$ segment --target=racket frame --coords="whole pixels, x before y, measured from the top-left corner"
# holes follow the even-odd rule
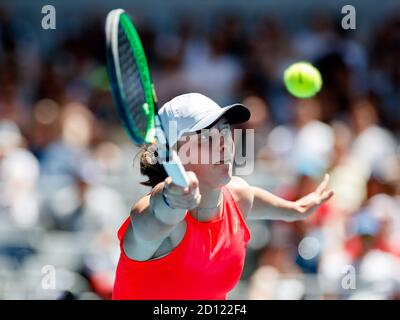
[[[176,150],[170,147],[158,113],[158,103],[154,85],[151,80],[150,71],[142,45],[138,34],[133,23],[127,13],[122,9],[115,9],[108,14],[106,20],[106,44],[108,68],[112,91],[113,98],[117,106],[118,112],[128,135],[135,144],[142,145],[145,143],[157,143],[157,149],[165,151],[160,153],[159,160],[174,183],[182,187],[188,187],[188,178],[182,163],[177,154]],[[118,26],[120,22],[125,27],[125,31],[137,33],[128,37],[131,47],[137,52],[144,53],[139,55],[140,72],[139,73],[141,82],[147,103],[150,103],[148,119],[151,121],[146,124],[151,127],[147,129],[146,136],[143,138],[135,127],[131,125],[127,114],[126,105],[122,89],[122,82],[121,71],[119,67],[118,42]],[[144,87],[144,83],[149,84]],[[137,59],[137,53],[134,58]]]

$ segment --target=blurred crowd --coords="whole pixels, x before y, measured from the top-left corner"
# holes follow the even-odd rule
[[[271,14],[260,15],[256,20],[245,21],[237,14],[220,15],[207,26],[197,23],[196,17],[181,17],[168,29],[159,29],[149,21],[139,21],[139,30],[148,58],[160,103],[185,92],[201,92],[222,105],[241,101],[252,110],[251,120],[239,128],[255,130],[255,153],[247,155],[255,160],[255,171],[244,178],[251,184],[263,187],[287,199],[294,200],[314,190],[325,172],[329,172],[335,196],[307,220],[293,223],[277,221],[248,221],[251,235],[243,277],[229,298],[254,299],[400,299],[400,12],[393,11],[366,36],[358,30],[343,30],[337,17],[328,12],[316,11],[293,33],[285,29],[285,23]],[[41,29],[0,7],[0,299],[109,299],[119,252],[116,233],[133,203],[149,190],[138,183],[146,179],[140,175],[137,156],[140,151],[126,138],[113,106],[107,77],[103,29],[104,15],[89,17],[78,26],[57,30],[56,40],[47,42],[37,41]],[[283,86],[282,75],[286,67],[299,60],[311,61],[321,72],[324,85],[316,98],[300,100],[291,97]],[[51,276],[49,266],[55,268],[55,286],[49,289],[44,280]]]

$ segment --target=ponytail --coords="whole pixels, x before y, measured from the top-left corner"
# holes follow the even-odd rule
[[[148,180],[140,183],[143,185],[153,187],[159,183],[164,181],[168,176],[163,166],[159,162],[157,158],[158,156],[155,144],[146,144],[142,149],[140,156],[140,170],[141,174],[147,176]]]

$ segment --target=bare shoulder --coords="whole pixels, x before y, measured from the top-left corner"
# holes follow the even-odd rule
[[[130,215],[131,217],[131,222],[128,227],[124,237],[123,245],[125,253],[130,259],[141,261],[145,261],[159,258],[165,256],[175,248],[182,240],[186,232],[186,224],[185,219],[176,225],[166,233],[161,229],[166,225],[162,225],[160,230],[160,223],[154,216],[150,206],[150,195],[147,195],[136,202],[132,207]]]
[[[137,214],[140,214],[144,212],[149,208],[150,200],[150,195],[147,195],[141,198],[132,206],[130,216],[131,214],[131,217]]]
[[[248,195],[252,192],[249,184],[243,178],[236,176],[232,176],[232,177],[228,184],[225,186],[229,188],[230,192],[231,191],[238,194],[239,195],[244,196]]]
[[[254,195],[250,185],[242,178],[237,176],[233,176],[230,182],[226,186],[229,190],[234,198],[242,213],[245,219],[253,206]]]

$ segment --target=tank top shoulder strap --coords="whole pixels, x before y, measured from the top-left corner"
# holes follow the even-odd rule
[[[131,220],[130,216],[128,216],[119,229],[117,233],[118,239],[121,241],[123,238],[127,229],[128,228],[131,221]]]
[[[228,219],[239,219],[240,223],[244,229],[244,231],[246,235],[246,240],[249,240],[250,236],[250,232],[247,225],[244,217],[233,196],[228,187],[224,186],[223,185],[222,189],[226,198],[226,214],[228,217]]]

